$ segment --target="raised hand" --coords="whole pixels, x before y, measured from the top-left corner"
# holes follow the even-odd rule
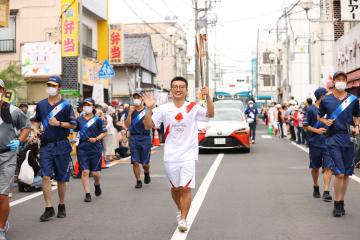
[[[147,108],[154,108],[156,103],[156,101],[154,95],[148,92],[146,92],[142,94],[142,99]]]

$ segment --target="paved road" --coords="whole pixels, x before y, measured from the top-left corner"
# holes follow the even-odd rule
[[[258,140],[249,154],[225,153],[213,179],[186,239],[191,240],[203,240],[274,239],[278,240],[287,239],[359,239],[360,233],[360,183],[351,180],[346,206],[347,215],[337,220],[331,216],[332,203],[326,203],[318,199],[313,199],[311,181],[309,173],[307,153],[288,141],[275,138],[264,139],[259,135],[266,135],[263,128],[258,134]],[[70,182],[67,198],[67,209],[68,217],[64,219],[55,219],[46,223],[40,223],[38,219],[43,210],[43,202],[42,195],[11,207],[11,216],[12,228],[8,235],[9,240],[35,239],[40,240],[75,239],[79,240],[111,239],[134,240],[166,240],[171,239],[176,228],[175,209],[168,191],[168,186],[162,166],[162,148],[158,148],[152,157],[152,183],[140,190],[133,189],[135,183],[129,164],[122,162],[103,172],[103,195],[90,203],[83,203],[83,193],[80,181],[75,179]],[[197,186],[199,187],[215,160],[219,158],[218,153],[200,154],[200,160],[197,166]],[[21,199],[29,194],[15,193],[12,201]],[[52,194],[56,200],[56,191]]]

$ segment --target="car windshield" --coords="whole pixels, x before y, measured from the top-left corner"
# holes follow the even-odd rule
[[[222,110],[217,109],[215,112],[215,115],[212,121],[244,121],[244,118],[242,112],[230,109]]]
[[[240,109],[238,110],[242,111],[244,110],[244,106],[242,102],[238,101],[239,102],[231,101],[218,101],[214,103],[216,109],[223,108],[231,108]]]

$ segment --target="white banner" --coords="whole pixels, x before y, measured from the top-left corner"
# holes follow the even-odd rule
[[[92,94],[92,98],[95,100],[96,104],[100,104],[104,103],[104,87],[101,79],[99,84],[99,82],[94,83],[93,88]]]
[[[344,21],[360,21],[360,0],[341,0],[341,20]]]
[[[61,45],[56,42],[33,42],[31,43],[25,43],[21,48],[21,63],[22,67],[21,70],[22,74],[26,77],[46,76],[57,75],[61,75],[62,71],[61,58]]]

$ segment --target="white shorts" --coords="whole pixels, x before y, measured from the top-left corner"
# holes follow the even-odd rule
[[[166,162],[164,163],[165,171],[169,181],[171,188],[175,187],[176,188],[180,187],[191,188],[195,188],[195,161],[187,161],[183,162]]]

